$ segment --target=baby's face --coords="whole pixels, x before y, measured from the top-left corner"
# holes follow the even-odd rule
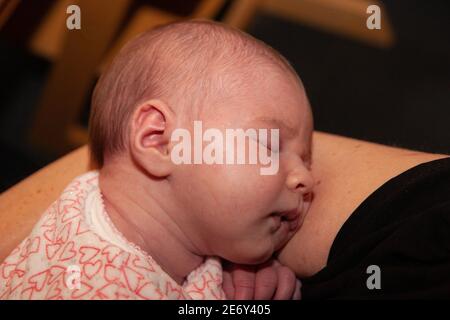
[[[265,128],[270,138],[271,129],[279,129],[279,150],[272,150],[274,162],[278,158],[278,169],[267,175],[261,175],[261,168],[269,166],[260,163],[250,164],[247,157],[244,164],[210,164],[180,165],[176,167],[172,180],[177,199],[185,210],[187,224],[186,233],[195,235],[195,245],[206,254],[218,256],[237,263],[256,263],[263,262],[288,241],[302,223],[309,207],[313,182],[309,169],[313,125],[312,116],[305,94],[298,84],[289,76],[282,77],[276,74],[262,81],[252,83],[251,88],[242,95],[237,95],[225,104],[205,109],[201,116],[203,132],[211,128],[219,129],[226,138],[225,129],[254,129],[258,132]],[[258,141],[258,147],[270,155],[269,148],[275,144],[270,141]],[[231,152],[224,141],[224,154]],[[249,151],[249,139],[246,143],[246,155]],[[234,151],[236,155],[238,146],[235,142]],[[191,136],[195,135],[191,124]]]

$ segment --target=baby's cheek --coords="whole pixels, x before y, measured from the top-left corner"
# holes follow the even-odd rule
[[[258,182],[257,187],[257,191],[269,199],[276,199],[282,192],[285,186],[285,178],[284,180],[281,174],[279,174],[275,175],[261,176]]]
[[[279,197],[283,189],[284,182],[280,174],[274,175],[262,175],[260,174],[258,165],[204,165],[196,167],[196,175],[191,177],[187,183],[191,186],[191,192],[197,194],[190,199],[194,202],[203,202],[202,208],[211,207],[211,210],[229,215],[240,214],[247,211],[250,214],[249,219],[255,218],[253,216],[269,210]]]

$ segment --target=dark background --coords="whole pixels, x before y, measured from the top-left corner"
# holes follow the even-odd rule
[[[257,13],[247,31],[280,51],[293,65],[303,80],[313,108],[316,129],[323,131],[390,145],[438,153],[450,153],[450,1],[438,0],[425,1],[409,0],[384,1],[396,36],[395,46],[390,49],[380,49],[272,16]],[[21,37],[26,37],[26,32],[17,26],[9,25],[10,34],[0,31],[0,193],[22,179],[55,159],[50,155],[32,149],[25,137],[42,89],[51,66],[50,62],[34,55],[16,42]],[[88,104],[85,111],[79,118],[85,126],[89,108]],[[46,0],[36,10],[44,10]]]

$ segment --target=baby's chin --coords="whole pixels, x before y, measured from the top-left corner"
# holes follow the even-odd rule
[[[255,250],[255,247],[253,247],[253,250],[245,250],[239,254],[231,254],[222,257],[231,262],[239,264],[255,265],[260,264],[265,262],[271,258],[274,252],[274,247],[273,246],[266,248],[261,248],[261,250]]]
[[[237,264],[252,265],[256,265],[261,264],[267,261],[272,257],[273,253],[273,251],[271,251],[271,253],[259,256],[255,256],[241,257],[236,259],[230,260],[228,261],[231,261]]]
[[[255,265],[263,263],[270,259],[273,255],[275,251],[275,246],[271,243],[266,244],[268,245],[263,245],[262,246],[260,242],[258,245],[252,246],[247,250],[238,254],[231,254],[228,258],[224,257],[225,259],[234,263],[239,264]]]
[[[267,261],[278,251],[284,247],[293,236],[298,229],[290,229],[290,224],[286,221],[277,225],[276,229],[268,229],[259,236],[246,241],[242,239],[239,240],[237,245],[233,247],[240,248],[233,252],[231,251],[223,252],[222,258],[223,258],[234,263],[241,264],[255,265],[263,263]]]

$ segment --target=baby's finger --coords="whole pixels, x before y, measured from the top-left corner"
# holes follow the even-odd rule
[[[300,280],[297,279],[297,282],[294,294],[292,298],[294,300],[300,300],[301,298],[301,289],[302,285]]]
[[[256,273],[255,286],[255,300],[268,300],[272,299],[277,288],[278,282],[278,274],[275,268],[269,265],[269,266],[265,267],[261,269]]]
[[[278,275],[278,285],[277,290],[274,297],[274,300],[291,300],[293,296],[296,286],[296,279],[295,275],[289,268],[284,266],[277,267]]]
[[[253,268],[241,266],[235,269],[232,273],[234,290],[234,298],[237,300],[250,300],[254,299],[255,281],[255,272]]]
[[[223,274],[223,280],[222,287],[227,299],[234,299],[234,290],[233,281],[232,277],[230,273],[226,271],[224,271]]]

